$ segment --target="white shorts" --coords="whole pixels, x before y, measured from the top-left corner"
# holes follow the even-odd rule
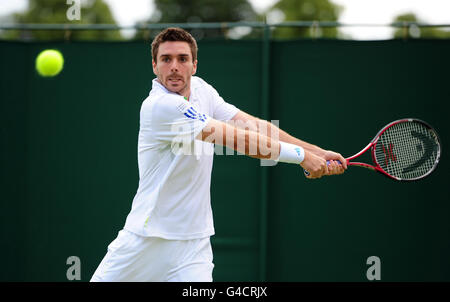
[[[162,282],[166,281],[181,282],[212,282],[213,260],[212,250],[209,237],[199,239],[187,240],[168,240],[156,237],[142,237],[126,230],[121,230],[116,238],[108,247],[108,251],[92,277],[91,282],[126,282],[147,281]]]

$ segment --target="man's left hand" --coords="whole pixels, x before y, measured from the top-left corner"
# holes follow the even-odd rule
[[[336,175],[343,174],[347,168],[347,162],[345,158],[340,154],[332,151],[325,151],[323,157],[325,160],[329,161],[328,170],[328,174],[326,175]],[[338,163],[340,162],[341,164]]]

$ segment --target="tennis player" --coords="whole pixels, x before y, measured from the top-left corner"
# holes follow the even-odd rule
[[[293,137],[270,123],[249,115],[223,100],[212,86],[195,75],[197,68],[197,45],[195,39],[187,32],[179,28],[168,28],[157,35],[152,43],[152,61],[155,78],[149,95],[142,104],[140,115],[140,128],[138,142],[139,186],[124,227],[109,246],[107,252],[90,281],[212,281],[213,257],[209,236],[214,235],[213,218],[210,199],[210,187],[214,148],[214,144],[225,146],[252,157],[294,164],[310,172],[309,178],[319,178],[324,175],[342,174],[346,168],[345,161],[340,154],[322,149]],[[247,127],[238,127],[236,120]],[[278,139],[272,134],[278,131]],[[345,165],[336,164],[337,159]]]

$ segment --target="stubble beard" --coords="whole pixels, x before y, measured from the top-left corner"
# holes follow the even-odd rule
[[[162,82],[160,78],[159,81],[163,83],[164,83],[164,85],[169,91],[182,95],[188,90],[188,86],[190,83],[190,77],[186,79],[182,78],[182,81],[180,81],[180,85],[175,87],[170,85],[169,82],[170,82],[169,78],[172,76],[168,76],[165,82]]]

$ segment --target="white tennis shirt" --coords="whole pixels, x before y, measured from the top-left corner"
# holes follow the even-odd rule
[[[225,102],[213,87],[200,78],[193,76],[191,80],[191,94],[188,102],[183,96],[169,91],[155,79],[149,95],[142,104],[140,114],[140,127],[138,141],[139,186],[124,227],[127,230],[142,236],[152,236],[175,240],[187,240],[206,237],[214,234],[213,218],[210,199],[210,187],[213,159],[214,145],[194,139],[207,124],[210,118],[223,121],[230,120],[239,110],[234,106]],[[195,146],[196,152],[189,152],[185,151]]]

